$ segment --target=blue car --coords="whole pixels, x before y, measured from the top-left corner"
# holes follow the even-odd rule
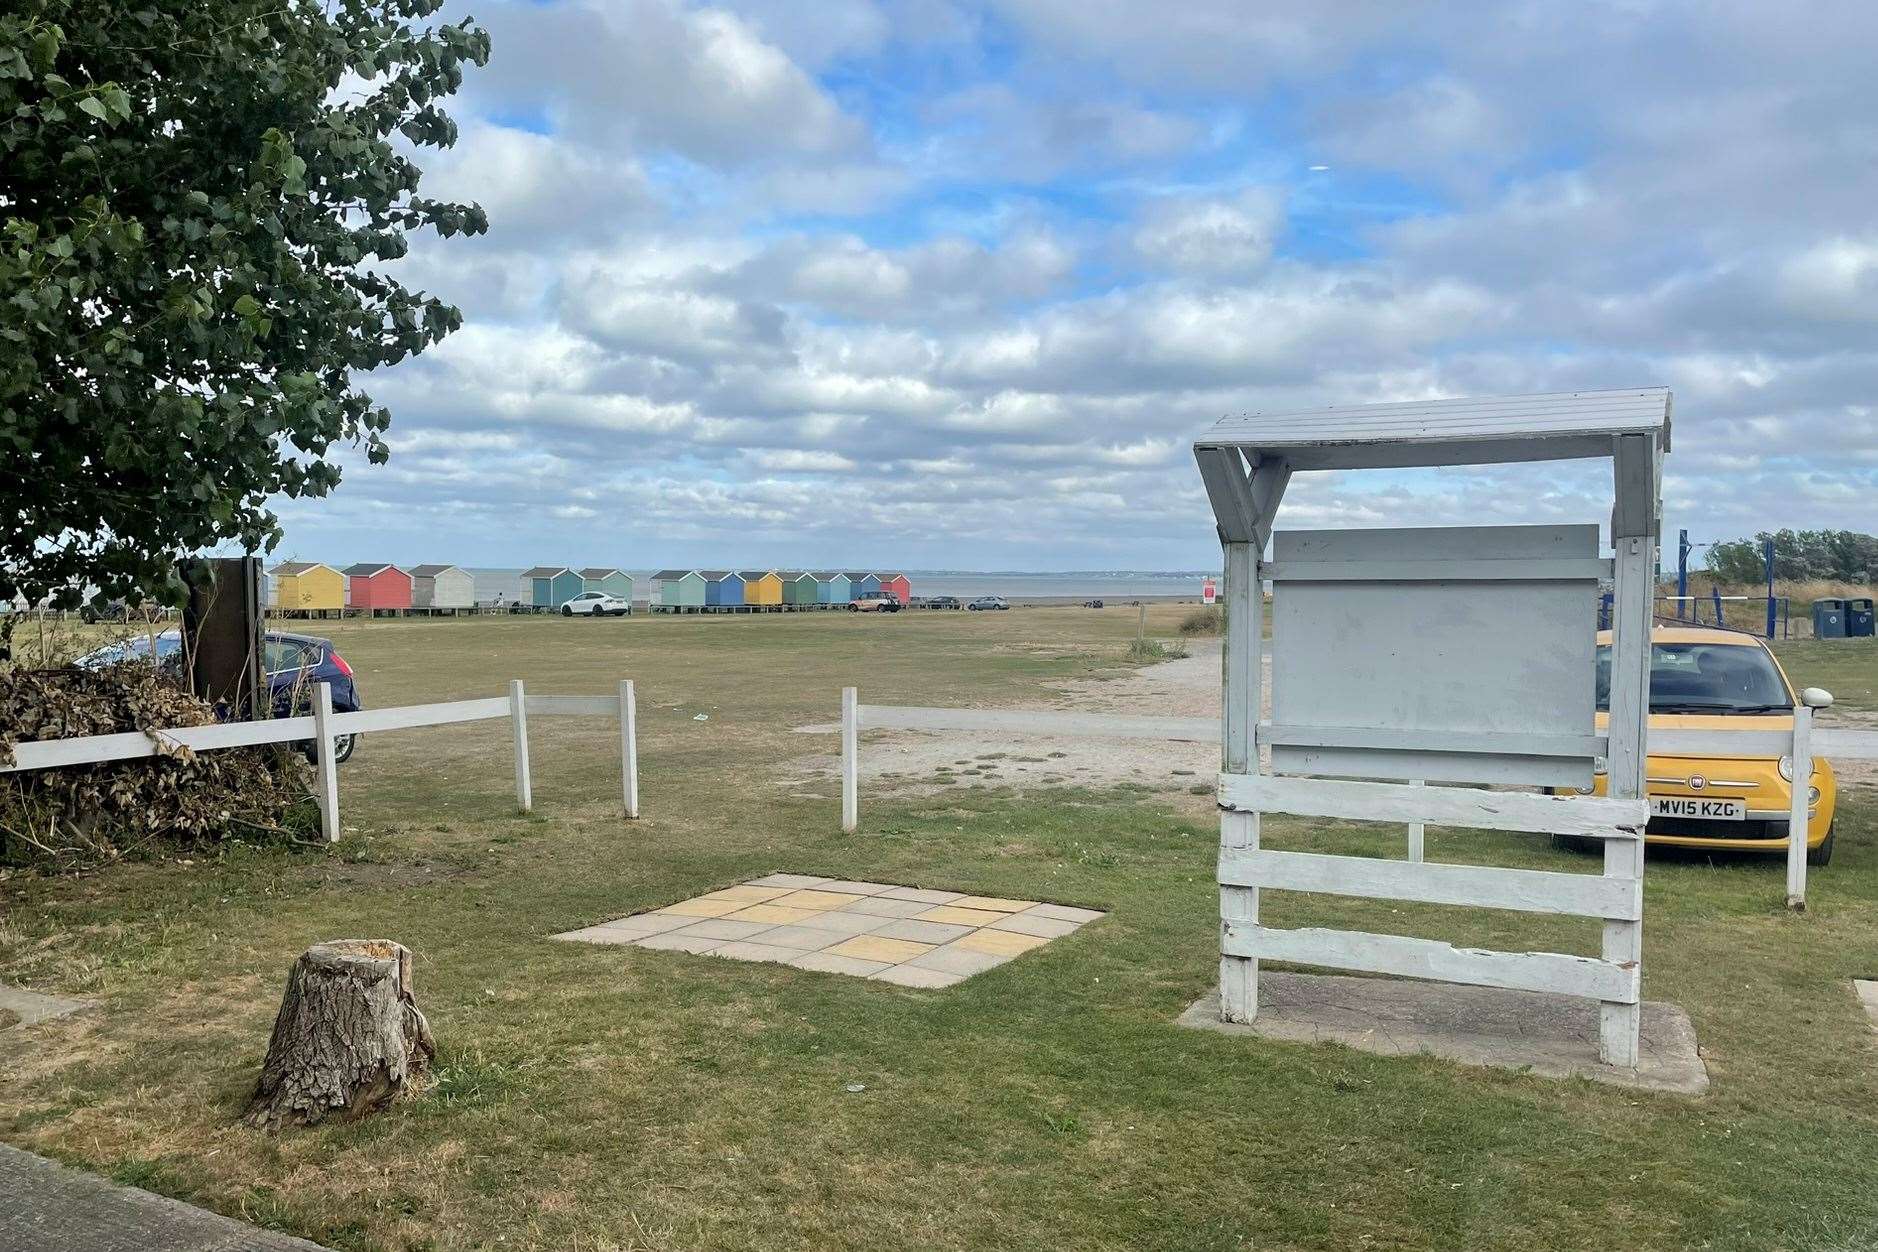
[[[273,717],[303,715],[311,709],[311,685],[323,681],[330,684],[334,712],[354,712],[361,708],[352,669],[338,653],[329,639],[268,630],[263,637],[263,668],[269,687]],[[79,659],[77,665],[91,668],[150,656],[151,636],[138,636],[97,650]],[[154,636],[157,665],[180,664],[181,632],[169,629]],[[356,735],[343,735],[335,737],[335,760],[346,761],[354,751]]]

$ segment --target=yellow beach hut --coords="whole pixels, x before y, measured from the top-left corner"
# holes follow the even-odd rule
[[[738,571],[744,583],[744,604],[750,606],[780,606],[783,601],[782,579],[776,571]]]
[[[276,608],[283,613],[307,613],[342,612],[345,601],[345,577],[339,570],[326,564],[313,562],[287,562],[275,568],[274,573]]]

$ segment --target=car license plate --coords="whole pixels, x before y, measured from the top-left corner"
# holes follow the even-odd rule
[[[1746,820],[1746,802],[1739,799],[1723,799],[1651,796],[1649,800],[1650,816],[1732,821]]]

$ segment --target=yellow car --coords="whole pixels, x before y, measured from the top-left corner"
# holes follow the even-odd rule
[[[1723,629],[1657,625],[1652,632],[1650,730],[1791,731],[1796,693],[1770,650],[1755,636]],[[1667,756],[1653,753],[1647,758],[1648,844],[1729,851],[1785,851],[1788,845],[1792,759],[1750,755]],[[1827,865],[1832,853],[1836,782],[1828,761],[1816,756],[1812,763],[1807,841],[1809,865]],[[1598,730],[1607,728],[1611,637],[1607,630],[1598,634]],[[1796,697],[1815,709],[1831,705],[1831,695],[1811,687]],[[1592,791],[1603,795],[1607,780],[1601,759]]]

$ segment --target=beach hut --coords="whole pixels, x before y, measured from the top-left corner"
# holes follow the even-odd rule
[[[817,581],[817,598],[819,603],[840,605],[848,603],[851,597],[850,580],[846,573],[838,571],[817,571],[812,575]]]
[[[630,603],[633,597],[634,583],[631,575],[620,569],[609,567],[586,567],[579,571],[583,592],[600,592],[618,597]]]
[[[850,600],[859,600],[869,596],[877,596],[881,589],[879,576],[875,573],[863,571],[848,571],[847,576],[850,587]]]
[[[432,610],[473,608],[474,604],[474,579],[468,572],[454,565],[440,564],[426,564],[411,568],[412,592],[411,607]]]
[[[275,568],[277,607],[284,612],[321,612],[342,610],[345,603],[345,577],[338,569],[322,563],[308,562],[287,562]]]
[[[740,572],[744,587],[744,604],[754,606],[778,606],[782,604],[782,580],[775,571],[746,570]]]
[[[665,569],[652,574],[654,604],[665,609],[685,609],[701,607],[706,604],[706,582],[703,574],[696,570]]]
[[[733,571],[699,571],[705,582],[706,605],[714,607],[741,607],[744,603],[744,584],[740,575]]]
[[[583,589],[581,575],[570,568],[541,566],[528,569],[522,574],[522,587],[528,604],[537,609],[553,609],[580,594]]]
[[[413,606],[413,577],[390,563],[362,562],[345,568],[347,608],[372,612],[406,610]]]
[[[910,604],[910,581],[905,573],[898,572],[877,572],[880,589],[883,593],[892,593],[902,605]]]
[[[785,605],[794,606],[815,605],[819,601],[817,580],[814,574],[804,571],[786,571],[779,574],[782,584],[782,601]]]

